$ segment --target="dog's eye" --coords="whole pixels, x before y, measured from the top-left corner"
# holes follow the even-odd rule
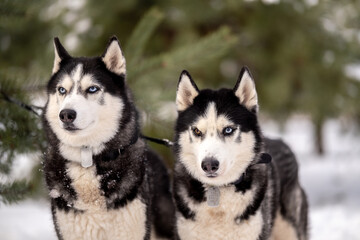
[[[64,95],[66,93],[66,89],[62,87],[60,87],[59,86],[58,91],[61,95]]]
[[[225,127],[223,130],[223,135],[226,136],[230,136],[232,133],[233,135],[233,133],[235,129],[231,127]]]
[[[202,135],[202,133],[198,128],[194,127],[193,126],[192,130],[195,136],[201,137]]]
[[[88,88],[87,91],[89,93],[94,93],[100,90],[99,89],[97,86],[92,86]]]

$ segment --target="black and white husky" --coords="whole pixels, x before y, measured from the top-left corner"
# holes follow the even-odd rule
[[[169,237],[171,233],[172,200],[166,168],[154,153],[148,150],[139,132],[138,114],[133,102],[132,95],[127,87],[125,79],[126,72],[125,61],[117,37],[112,37],[102,57],[84,58],[76,58],[69,55],[57,38],[54,39],[55,57],[52,75],[47,87],[48,98],[43,117],[43,121],[49,144],[45,158],[44,171],[51,201],[54,224],[59,239],[150,239],[153,225],[159,235]]]
[[[177,208],[176,218],[177,238],[184,240],[191,239],[266,240],[264,239],[303,240],[307,239],[307,202],[305,194],[299,184],[298,177],[298,166],[292,151],[280,140],[263,139],[257,118],[258,104],[257,94],[252,76],[247,68],[243,68],[234,89],[206,90],[199,91],[188,72],[182,71],[178,85],[176,103],[179,115],[176,125],[175,142],[175,152],[177,157],[174,180],[174,196]]]

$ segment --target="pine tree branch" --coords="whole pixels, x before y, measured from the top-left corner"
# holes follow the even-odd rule
[[[26,104],[17,99],[11,97],[6,94],[5,92],[1,91],[1,95],[2,95],[4,100],[10,103],[16,104],[17,105],[22,108],[23,108],[28,111],[29,111],[38,116],[42,115],[38,113],[35,109],[43,111],[43,107],[42,107],[31,105]]]
[[[0,199],[3,203],[8,204],[10,204],[16,202],[25,198],[30,192],[30,185],[24,180],[20,180],[22,181],[15,181],[11,183],[5,183],[7,184],[0,183]]]
[[[138,24],[130,36],[128,40],[126,45],[125,52],[127,54],[127,58],[128,66],[136,66],[143,53],[145,46],[156,28],[160,23],[164,17],[164,15],[159,9],[155,8],[151,8],[144,16]]]
[[[222,27],[213,33],[200,39],[195,43],[189,44],[173,50],[148,59],[136,68],[132,70],[132,77],[139,77],[139,75],[145,75],[149,73],[160,69],[173,68],[195,66],[199,66],[205,62],[211,59],[215,59],[222,55],[228,51],[236,44],[237,38],[233,35],[228,27]]]

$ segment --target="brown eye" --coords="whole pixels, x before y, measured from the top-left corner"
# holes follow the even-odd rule
[[[202,136],[202,132],[197,128],[196,127],[192,128],[192,130],[195,136],[201,137]]]

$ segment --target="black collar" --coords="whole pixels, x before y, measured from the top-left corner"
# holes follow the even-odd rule
[[[261,153],[259,159],[254,163],[250,165],[240,177],[239,179],[232,183],[230,184],[235,185],[237,185],[241,183],[244,179],[245,178],[247,173],[249,169],[250,168],[255,165],[260,164],[269,164],[272,160],[272,158],[270,154],[266,153]]]
[[[123,154],[125,152],[126,148],[127,148],[136,143],[139,138],[139,134],[137,130],[133,135],[131,139],[129,144],[125,145],[120,145],[120,147],[121,148],[117,149],[119,154]]]
[[[234,185],[237,185],[241,183],[246,175],[246,173],[247,169],[240,177],[239,179],[232,183],[230,184]]]
[[[116,149],[105,150],[100,156],[102,161],[110,161],[118,158],[119,156],[124,154],[127,149],[128,148],[134,144],[136,143],[139,138],[139,134],[136,132],[137,133],[133,135],[129,144],[125,145],[120,145],[120,147]]]

